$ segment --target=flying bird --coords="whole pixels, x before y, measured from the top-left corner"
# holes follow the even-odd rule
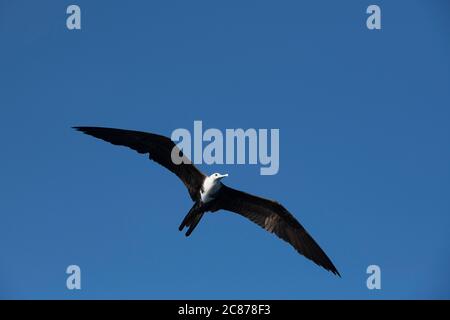
[[[190,236],[206,212],[215,212],[222,209],[236,213],[249,219],[269,232],[273,233],[290,244],[301,254],[320,266],[336,275],[340,276],[339,272],[325,253],[304,228],[289,211],[278,202],[253,195],[231,188],[222,183],[222,179],[229,175],[214,173],[208,176],[199,171],[182,152],[170,138],[157,134],[121,129],[98,127],[72,127],[84,133],[113,144],[128,147],[142,154],[148,154],[149,158],[171,171],[184,183],[194,204],[182,221],[179,227],[180,232],[187,227],[186,236]],[[179,156],[181,163],[175,164],[172,158],[173,152]]]

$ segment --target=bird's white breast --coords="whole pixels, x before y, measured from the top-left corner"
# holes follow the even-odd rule
[[[220,182],[209,177],[207,177],[203,183],[202,189],[200,193],[201,197],[201,201],[204,203],[208,202],[214,199],[214,197],[215,193],[219,190],[221,186]]]

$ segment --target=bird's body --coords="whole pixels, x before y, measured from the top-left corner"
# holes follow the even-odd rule
[[[291,244],[297,251],[319,265],[335,274],[340,276],[339,272],[325,253],[292,214],[277,202],[252,195],[226,186],[221,181],[227,174],[215,173],[209,176],[205,175],[197,169],[169,138],[155,134],[129,130],[97,127],[75,127],[75,129],[113,144],[126,146],[143,154],[149,154],[149,158],[163,166],[178,176],[187,188],[190,196],[194,203],[179,227],[180,231],[187,227],[186,236],[189,236],[196,227],[206,212],[215,212],[219,210],[227,210],[246,217],[263,228]],[[173,154],[180,156],[182,161],[173,161]]]
[[[222,184],[219,180],[224,177],[229,176],[227,175],[221,175],[217,173],[215,173],[210,176],[206,177],[203,182],[200,192],[200,199],[203,203],[207,203],[213,200],[220,189]]]

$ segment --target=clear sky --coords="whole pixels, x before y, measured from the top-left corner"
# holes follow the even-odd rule
[[[450,6],[447,1],[107,1],[0,1],[0,253],[0,298],[417,298],[450,298],[450,126]],[[290,246],[243,218],[227,212],[207,215],[189,239],[177,227],[192,204],[182,183],[168,171],[128,149],[117,147],[72,131],[73,125],[96,125],[140,130],[169,135],[176,128],[192,129],[194,120],[202,120],[205,128],[280,128],[280,172],[273,176],[261,176],[257,165],[200,165],[205,173],[228,172],[225,184],[280,201],[301,221],[331,258],[343,277],[337,278],[296,253]],[[75,2],[82,10],[82,30],[70,31],[66,28],[66,7]],[[382,10],[382,30],[370,31],[366,28],[366,7],[375,2]],[[69,291],[66,287],[66,267],[73,264],[80,265],[82,290]],[[381,266],[382,290],[366,289],[366,267],[372,264]]]

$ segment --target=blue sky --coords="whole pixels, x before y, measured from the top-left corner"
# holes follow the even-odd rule
[[[0,168],[0,298],[290,298],[450,298],[450,195],[450,89],[450,19],[448,1],[132,1],[0,1],[0,141],[1,147]],[[191,205],[184,186],[169,172],[133,152],[81,135],[70,128],[75,125],[99,125],[147,131],[168,135],[176,128],[192,129],[194,120],[202,120],[205,128],[280,128],[280,172],[273,176],[259,176],[259,167],[250,165],[199,166],[204,172],[228,172],[226,184],[282,202],[305,226],[333,260],[343,277],[337,278],[297,254],[290,246],[239,216],[225,212],[206,216],[189,239],[176,229]],[[367,6],[376,2],[382,9],[382,31],[369,31],[365,25]],[[66,7],[75,2],[82,9],[82,31],[66,30]],[[382,290],[366,289],[366,268],[373,263],[382,267]],[[66,290],[66,268],[73,263],[82,269],[82,290]]]

